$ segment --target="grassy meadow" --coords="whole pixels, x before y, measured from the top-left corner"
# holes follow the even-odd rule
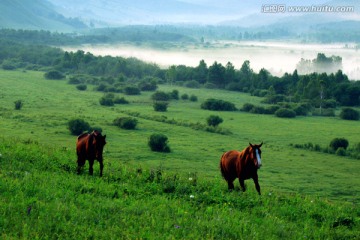
[[[101,106],[98,102],[104,93],[92,91],[93,86],[89,85],[87,91],[80,91],[63,80],[44,80],[44,72],[0,70],[0,196],[0,235],[4,239],[197,239],[356,239],[360,234],[360,160],[317,152],[294,148],[289,145],[310,143],[326,147],[336,136],[348,139],[351,147],[359,142],[359,121],[344,121],[337,117],[298,117],[294,119],[283,119],[268,115],[260,115],[241,112],[214,112],[200,109],[200,104],[209,97],[233,102],[238,109],[245,103],[260,104],[261,98],[242,93],[207,89],[192,89],[175,86],[160,85],[158,90],[171,91],[176,88],[180,94],[197,95],[198,101],[181,100],[171,101],[167,112],[154,112],[150,98],[152,92],[144,92],[137,96],[118,95],[128,100],[131,104],[109,107]],[[247,192],[241,193],[236,182],[237,191],[229,193],[218,167],[221,154],[230,149],[244,149],[249,142],[257,143],[263,141],[262,154],[263,166],[258,173],[263,196],[258,196],[252,181],[246,181]],[[104,177],[100,179],[98,162],[94,166],[94,176],[89,176],[86,167],[81,175],[75,174],[76,162],[75,145],[76,137],[71,135],[67,127],[68,121],[75,118],[85,119],[92,126],[101,127],[107,138],[104,155]],[[218,115],[225,120],[220,126],[232,133],[227,135],[207,132],[178,125],[154,121],[155,117],[164,116],[177,122],[204,123],[209,115]],[[171,153],[152,153],[146,143],[151,133],[162,133],[168,136]],[[139,114],[137,130],[124,130],[112,125],[114,118]],[[14,110],[15,100],[22,100],[24,104],[21,110]]]

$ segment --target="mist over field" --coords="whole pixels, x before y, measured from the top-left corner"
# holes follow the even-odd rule
[[[225,41],[217,41],[209,47],[202,47],[191,45],[182,47],[166,49],[162,49],[125,44],[105,45],[87,45],[76,47],[63,47],[68,51],[75,51],[80,49],[86,52],[90,52],[96,55],[106,56],[106,55],[138,58],[147,62],[157,64],[163,68],[167,68],[172,65],[176,65],[197,66],[202,59],[209,65],[213,64],[216,61],[224,65],[230,62],[239,69],[245,60],[249,60],[253,70],[257,72],[264,68],[276,76],[280,76],[287,72],[293,72],[301,59],[315,59],[318,52],[325,53],[328,57],[333,55],[342,57],[343,72],[348,75],[350,79],[356,80],[360,80],[360,60],[359,51],[354,45],[341,43],[333,44],[305,44],[281,42],[263,42],[247,41],[243,42]]]

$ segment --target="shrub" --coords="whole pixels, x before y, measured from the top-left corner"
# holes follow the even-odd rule
[[[113,106],[114,104],[113,98],[110,98],[105,96],[101,98],[100,99],[99,101],[100,105],[107,106]]]
[[[348,140],[344,138],[335,138],[331,141],[329,146],[335,151],[339,148],[344,148],[346,150],[349,144]]]
[[[265,114],[266,112],[265,108],[261,106],[254,106],[251,110],[250,112],[256,114]]]
[[[275,113],[279,108],[280,110],[280,106],[276,105],[274,105],[267,107],[265,110],[265,114],[275,114]]]
[[[23,104],[22,100],[18,100],[14,102],[15,106],[15,110],[20,110],[22,108]]]
[[[88,131],[90,128],[90,124],[85,121],[81,119],[73,119],[68,122],[68,129],[70,130],[71,134],[75,135],[79,135],[83,133],[84,131]]]
[[[232,82],[230,83],[224,87],[226,88],[224,89],[231,91],[242,91],[243,89],[241,84],[236,82]]]
[[[162,91],[156,91],[153,95],[152,93],[151,99],[155,101],[169,101],[170,99],[170,98],[169,94]]]
[[[121,118],[117,118],[113,121],[114,125],[120,127],[120,128],[129,130],[131,129],[135,129],[138,122],[137,119],[129,117],[119,117]]]
[[[360,116],[359,112],[352,108],[343,108],[340,114],[340,118],[346,120],[359,120]]]
[[[190,88],[200,88],[200,86],[199,82],[198,82],[195,80],[189,80],[191,81],[186,81],[184,84],[185,87]]]
[[[175,89],[175,90],[172,91],[169,95],[171,99],[178,100],[179,98],[179,91]]]
[[[151,77],[147,77],[139,83],[138,86],[141,91],[154,91],[156,90],[158,86],[157,85],[157,81]]]
[[[241,110],[245,112],[249,112],[256,106],[250,103],[245,103],[242,108]]]
[[[76,86],[77,89],[81,91],[85,91],[87,89],[87,85],[85,84],[80,84]]]
[[[154,102],[153,107],[155,111],[161,112],[165,112],[167,111],[168,103],[169,102]]]
[[[182,100],[188,100],[189,98],[188,94],[182,94],[181,97]]]
[[[139,88],[135,86],[128,86],[124,88],[124,93],[127,95],[140,95],[141,92]]]
[[[152,151],[163,152],[170,152],[170,147],[166,144],[168,144],[168,139],[166,135],[162,134],[152,134],[149,139],[149,140],[148,144]]]
[[[206,101],[201,104],[201,108],[203,109],[217,111],[235,111],[236,109],[235,105],[232,103],[226,101],[215,99],[207,99]]]
[[[305,104],[299,104],[293,109],[296,113],[296,115],[301,116],[299,115],[303,116],[306,116],[308,114],[309,110],[307,105]]]
[[[341,156],[346,156],[346,151],[343,147],[339,147],[336,151],[336,155]]]
[[[320,112],[320,108],[316,108],[312,111],[312,115],[315,116],[333,117],[335,116],[335,110],[331,108],[325,109],[321,109],[321,110]]]
[[[197,96],[193,95],[191,95],[189,99],[189,100],[193,102],[197,102],[198,100]]]
[[[50,71],[45,73],[44,76],[46,79],[55,80],[60,80],[65,78],[65,76],[60,72],[56,70],[52,70]]]
[[[282,118],[295,118],[296,116],[296,112],[290,109],[282,108],[278,109],[275,113],[275,116]]]
[[[129,101],[128,101],[123,97],[120,98],[118,97],[114,99],[114,103],[117,104],[129,104]]]
[[[217,126],[224,121],[223,120],[221,117],[214,115],[210,115],[207,119],[207,124],[210,126],[216,127]]]

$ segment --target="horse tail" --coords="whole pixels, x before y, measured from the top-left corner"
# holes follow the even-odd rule
[[[221,173],[223,178],[225,178],[226,175],[225,170],[223,166],[223,162],[224,156],[226,153],[223,153],[220,160],[220,167]]]

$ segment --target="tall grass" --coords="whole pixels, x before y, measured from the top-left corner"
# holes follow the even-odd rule
[[[1,139],[0,150],[2,154],[0,161],[2,167],[0,173],[1,187],[0,221],[1,237],[5,239],[45,239],[49,238],[74,239],[132,239],[136,238],[163,239],[301,239],[355,239],[360,233],[359,229],[360,211],[356,205],[331,202],[312,196],[307,197],[296,194],[284,194],[273,189],[267,189],[261,197],[250,187],[244,194],[237,190],[229,193],[219,179],[208,179],[196,173],[182,173],[164,170],[159,166],[152,169],[134,168],[122,164],[117,167],[108,166],[108,174],[102,178],[85,174],[79,175],[75,174],[75,167],[70,160],[73,154],[66,150],[46,147],[37,143],[26,141]]]

